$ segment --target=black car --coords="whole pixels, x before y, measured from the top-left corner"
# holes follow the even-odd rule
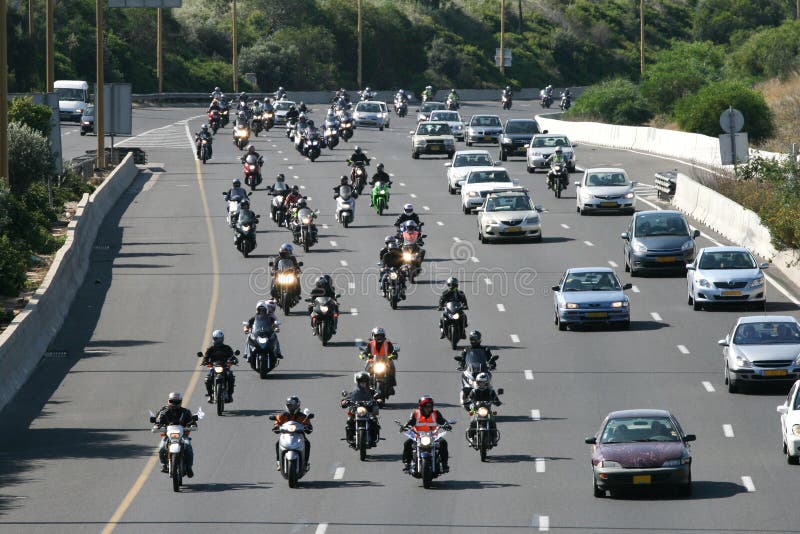
[[[96,131],[94,129],[95,109],[94,105],[89,105],[84,112],[81,117],[80,122],[80,135],[83,136],[89,133],[93,133]]]
[[[526,145],[530,143],[531,139],[534,134],[541,133],[537,121],[532,119],[510,119],[506,121],[500,140],[500,147],[499,160],[506,161],[509,156],[526,155]]]
[[[627,231],[621,234],[624,244],[624,253],[625,271],[634,276],[646,271],[685,271],[686,265],[694,262],[695,252],[695,239],[701,234],[698,230],[692,229],[682,213],[674,210],[653,210],[633,213]]]

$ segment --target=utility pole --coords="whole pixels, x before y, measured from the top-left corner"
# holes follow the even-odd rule
[[[644,11],[644,0],[640,0],[639,6],[640,16],[640,75],[644,75],[645,61],[645,34]]]
[[[158,92],[160,95],[163,91],[163,77],[162,42],[162,8],[157,8],[157,66],[158,88]]]
[[[796,0],[796,18],[799,19],[800,19],[800,0]]]
[[[234,93],[238,93],[238,42],[237,19],[237,9],[236,0],[232,0],[232,22],[233,26],[232,39],[233,50],[232,57],[233,79],[233,89]]]
[[[103,0],[96,0],[96,77],[95,100],[95,122],[94,126],[97,138],[97,167],[101,169],[105,169],[104,136],[104,50],[103,25]],[[47,0],[51,2],[54,0]]]
[[[10,183],[11,179],[9,175],[8,148],[8,114],[7,55],[7,0],[0,0],[0,39],[0,177],[6,178]]]
[[[361,90],[362,88],[362,18],[361,11],[362,5],[361,0],[357,0],[357,25],[358,47],[357,59],[358,63],[357,70],[357,81],[358,89]]]
[[[54,92],[54,87],[54,30],[53,26],[54,22],[54,0],[45,0],[46,4],[46,88],[46,92]]]
[[[31,42],[33,41],[33,0],[28,0],[28,37]]]
[[[499,53],[500,71],[503,76],[505,74],[504,69],[504,41],[505,19],[505,0],[500,0],[501,4],[500,19],[500,48]]]

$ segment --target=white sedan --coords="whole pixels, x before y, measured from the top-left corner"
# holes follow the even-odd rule
[[[780,415],[780,420],[783,448],[788,463],[794,465],[800,464],[800,395],[797,394],[800,390],[800,380],[795,382],[790,390],[785,402],[776,408]]]
[[[636,200],[634,190],[635,182],[629,180],[626,171],[620,168],[607,167],[587,168],[581,180],[575,182],[577,210],[582,216],[591,211],[616,211],[622,213],[634,213]]]
[[[476,167],[471,169],[462,186],[461,191],[462,207],[464,214],[470,214],[472,210],[483,205],[485,199],[488,194],[495,191],[516,190],[521,190],[518,180],[512,180],[505,168],[499,167]]]
[[[452,162],[448,162],[444,164],[448,169],[447,173],[448,191],[452,194],[456,194],[461,188],[462,184],[470,170],[474,167],[485,166],[494,166],[494,162],[488,150],[461,150],[456,152]]]
[[[429,120],[432,121],[443,121],[448,123],[454,136],[458,140],[463,141],[465,133],[465,126],[463,121],[458,112],[447,110],[435,110],[431,112]]]

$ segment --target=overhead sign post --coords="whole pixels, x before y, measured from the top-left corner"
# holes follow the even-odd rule
[[[106,134],[111,136],[111,150],[113,156],[114,140],[114,136],[125,135],[132,135],[132,91],[131,84],[127,83],[111,83],[104,85],[104,97],[103,102],[104,106],[103,121],[104,130]],[[97,112],[95,116],[97,118]]]
[[[744,125],[744,118],[741,112],[735,108],[729,107],[729,109],[722,112],[719,121],[721,127],[726,133],[719,136],[720,144],[721,164],[735,166],[740,163],[749,161],[749,145],[747,133],[740,133]]]

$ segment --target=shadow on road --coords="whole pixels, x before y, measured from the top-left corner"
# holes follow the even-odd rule
[[[729,482],[705,481],[694,481],[692,495],[688,497],[680,496],[676,488],[662,487],[641,488],[621,490],[614,491],[613,499],[622,499],[635,501],[666,500],[672,499],[677,500],[704,500],[730,498],[738,494],[746,493],[747,489],[740,484]]]
[[[494,489],[512,487],[519,487],[518,484],[473,480],[435,480],[432,489],[451,490],[464,490],[487,489]]]
[[[300,480],[299,484],[301,488],[316,489],[331,489],[365,487],[381,487],[384,485],[371,481],[364,480],[360,481],[342,480],[314,480],[308,481],[304,480]]]
[[[181,493],[213,493],[242,490],[247,490],[270,489],[273,484],[265,483],[204,483],[196,484],[191,482],[181,488]]]

